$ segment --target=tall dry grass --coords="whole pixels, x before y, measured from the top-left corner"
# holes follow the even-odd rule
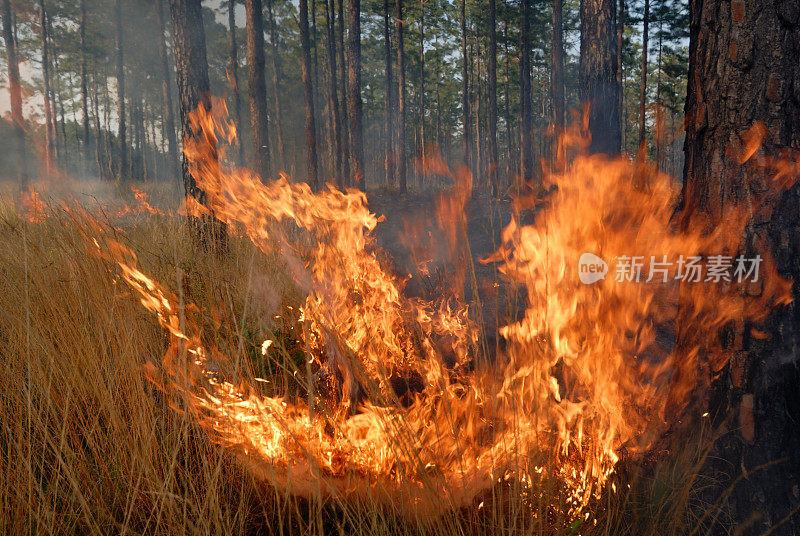
[[[390,508],[363,502],[356,504],[336,500],[296,498],[255,479],[225,448],[213,443],[188,413],[181,412],[181,400],[146,381],[142,365],[159,361],[167,346],[166,336],[107,262],[98,258],[85,235],[92,232],[78,210],[49,207],[43,223],[29,223],[6,201],[0,205],[0,473],[0,534],[456,534],[579,534],[670,535],[688,534],[714,504],[700,502],[707,484],[697,475],[709,451],[705,438],[646,469],[621,473],[597,505],[592,520],[578,523],[551,514],[546,488],[535,497],[521,493],[512,480],[479,497],[480,504],[432,519],[408,518]],[[240,374],[284,374],[292,367],[293,356],[284,351],[281,363],[259,363],[253,344],[284,329],[273,318],[282,305],[299,301],[280,262],[258,252],[244,239],[233,237],[228,255],[221,259],[194,249],[182,220],[153,216],[106,222],[106,228],[136,253],[143,271],[208,312],[203,316],[204,334],[235,357]]]

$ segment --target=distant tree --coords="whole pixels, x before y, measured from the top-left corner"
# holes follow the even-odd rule
[[[530,29],[531,7],[531,0],[521,0],[521,25],[519,46],[520,50],[520,97],[521,105],[520,134],[520,150],[521,154],[520,173],[523,180],[531,179],[534,168],[532,133],[533,123],[532,117],[531,86],[531,63],[530,58],[531,40]]]
[[[395,170],[394,141],[395,131],[394,122],[395,112],[393,94],[394,96],[392,49],[390,34],[390,13],[388,0],[383,0],[383,42],[385,73],[384,118],[384,177],[386,185],[391,186],[395,184]]]
[[[167,153],[168,170],[167,177],[173,177],[178,170],[178,148],[173,106],[171,78],[172,70],[169,66],[166,39],[166,26],[164,18],[163,0],[156,0],[156,7],[159,30],[159,57],[161,65],[161,86],[163,113],[163,133],[167,141]]]
[[[347,64],[348,80],[347,102],[349,117],[350,153],[351,167],[351,172],[355,179],[358,187],[363,190],[366,184],[365,178],[362,115],[361,78],[361,0],[348,0]]]
[[[461,0],[460,9],[461,41],[462,71],[462,90],[461,97],[463,132],[464,162],[467,166],[472,167],[473,163],[472,158],[472,128],[470,102],[469,87],[470,63],[469,65],[467,27],[467,7],[466,0]]]
[[[267,12],[269,29],[271,52],[273,97],[274,101],[274,120],[276,132],[278,165],[285,171],[285,155],[284,134],[282,116],[282,107],[280,95],[281,93],[279,80],[281,76],[277,39],[277,32],[273,8],[274,0],[267,0]]]
[[[496,0],[489,0],[489,40],[488,63],[488,96],[488,126],[487,124],[489,147],[489,181],[492,194],[496,196],[499,194],[499,186],[498,163],[499,159],[497,137],[498,108],[497,103],[497,41]]]
[[[125,180],[125,176],[129,169],[128,164],[128,155],[126,123],[125,94],[125,76],[123,30],[122,9],[122,0],[116,0],[115,5],[115,37],[117,92],[118,147],[119,153],[119,166],[117,174],[117,180]]]
[[[563,0],[553,0],[553,14],[552,65],[551,84],[553,119],[553,124],[558,128],[564,127],[566,117],[565,87],[564,76],[564,55],[563,32]]]
[[[642,41],[642,47],[640,97],[639,126],[639,135],[638,144],[641,152],[646,154],[646,119],[647,97],[647,72],[648,68],[649,36],[650,0],[644,0],[643,20]]]
[[[239,132],[239,136],[237,140],[238,158],[240,163],[244,163],[244,145],[241,139],[242,116],[241,111],[241,99],[239,87],[239,78],[238,73],[239,69],[238,50],[236,35],[236,25],[235,14],[236,0],[228,0],[227,10],[229,38],[228,42],[229,54],[229,65],[228,72],[233,100],[233,116],[235,124]]]
[[[260,0],[245,0],[246,12],[247,56],[250,105],[250,117],[253,142],[252,169],[264,180],[269,180],[271,173],[270,162],[269,132],[266,93],[263,20],[262,4]]]
[[[318,188],[317,163],[317,147],[315,121],[314,94],[312,76],[312,70],[309,31],[309,17],[307,0],[299,0],[299,25],[302,59],[301,64],[305,106],[305,132],[307,155],[307,170],[309,184],[314,188]]]
[[[10,0],[2,0],[2,15],[3,33],[6,50],[12,121],[17,143],[17,160],[19,184],[23,188],[27,183],[25,136],[23,126],[22,103],[19,68],[16,48],[14,26]]]
[[[397,112],[398,118],[397,124],[396,149],[398,185],[401,192],[406,192],[407,188],[406,157],[406,93],[405,70],[405,60],[404,29],[405,21],[403,13],[403,0],[396,0],[396,11],[397,59],[397,80],[398,84],[397,95],[398,108]]]

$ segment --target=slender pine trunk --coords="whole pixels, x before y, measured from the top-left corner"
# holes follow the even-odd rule
[[[302,59],[301,67],[302,71],[301,75],[304,89],[305,113],[305,132],[307,151],[307,166],[308,180],[313,189],[318,189],[317,162],[317,148],[315,126],[315,112],[312,73],[312,62],[309,31],[309,13],[307,0],[299,0],[299,25]]]

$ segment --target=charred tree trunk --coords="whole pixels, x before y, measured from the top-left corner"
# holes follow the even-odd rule
[[[527,181],[532,178],[534,167],[533,145],[531,137],[532,129],[531,73],[530,50],[531,46],[530,37],[530,0],[521,0],[522,20],[520,38],[520,92],[521,110],[520,133],[520,144],[521,162],[520,175],[523,180]]]
[[[796,1],[694,0],[690,1],[690,64],[686,110],[685,168],[683,202],[718,223],[728,203],[745,202],[757,195],[767,179],[756,166],[740,166],[731,152],[732,145],[741,143],[741,135],[759,121],[768,128],[761,151],[772,156],[793,147],[792,162],[797,162],[796,148],[800,145],[800,102],[797,83],[800,78],[800,10]],[[799,267],[800,188],[796,185],[781,196],[769,212],[758,215],[747,231],[753,244],[763,241],[771,250],[780,273],[794,281],[792,304],[773,312],[763,325],[736,327],[737,354],[716,382],[711,411],[716,410],[721,419],[731,414],[735,430],[721,439],[713,458],[720,460],[712,479],[724,490],[746,471],[753,471],[735,485],[727,501],[734,521],[745,534],[800,534],[800,517],[794,515],[800,506],[797,484],[800,480],[800,377],[798,355],[800,350]],[[770,334],[768,339],[750,336],[751,328]],[[765,463],[779,461],[775,466],[757,469]],[[724,528],[717,528],[717,533],[730,533]]]
[[[462,95],[463,139],[464,162],[466,166],[472,167],[473,163],[471,154],[472,150],[472,132],[469,90],[469,75],[470,73],[468,51],[466,8],[466,0],[461,0],[460,13],[461,39],[462,71]]]
[[[119,172],[117,176],[118,180],[124,180],[124,175],[128,169],[128,151],[126,135],[125,84],[123,41],[122,10],[121,0],[116,0],[115,7],[115,26],[116,30],[115,34],[117,93],[118,129],[119,157]]]
[[[173,107],[173,103],[171,82],[171,78],[165,33],[166,29],[162,0],[157,0],[156,8],[158,15],[159,26],[160,30],[159,47],[159,57],[161,65],[163,110],[163,129],[167,142],[167,161],[169,165],[168,177],[172,178],[178,170],[178,148]]]
[[[619,0],[618,25],[617,55],[618,59],[617,66],[617,81],[619,88],[619,112],[621,140],[621,150],[625,153],[627,145],[627,138],[626,134],[627,124],[625,116],[624,95],[624,64],[623,59],[624,37],[627,16],[626,15],[626,4],[625,0]]]
[[[491,191],[494,196],[499,195],[498,154],[497,131],[498,114],[497,99],[497,45],[496,22],[496,0],[489,0],[489,38],[488,69],[488,122],[487,129],[488,133],[489,163],[489,176]]]
[[[342,144],[342,175],[341,180],[344,186],[349,182],[350,172],[350,159],[349,118],[347,98],[347,69],[345,59],[345,28],[344,5],[345,0],[338,0],[337,4],[338,8],[338,34],[337,38],[338,44],[338,49],[339,71],[341,75],[339,78],[339,94],[341,95],[340,128]]]
[[[395,182],[394,133],[395,133],[394,122],[394,108],[393,99],[394,91],[392,57],[391,52],[392,50],[390,34],[390,21],[389,0],[383,0],[383,21],[385,77],[384,122],[384,166],[385,182],[388,187],[394,186]]]
[[[265,181],[270,178],[270,156],[268,122],[266,96],[265,65],[262,4],[261,0],[246,0],[247,54],[250,106],[250,117],[253,142],[252,169]]]
[[[317,150],[315,126],[315,118],[314,95],[312,81],[312,64],[309,33],[309,13],[307,0],[299,0],[299,10],[300,14],[299,23],[302,59],[302,81],[304,89],[305,111],[305,133],[307,149],[307,170],[309,183],[315,190],[318,186],[317,165]]]
[[[15,34],[13,24],[10,0],[2,0],[2,14],[3,34],[6,48],[10,99],[13,126],[17,143],[17,150],[16,161],[18,172],[19,187],[27,186],[27,163],[25,143],[25,136],[23,126],[22,101],[18,60],[16,52]]]
[[[563,21],[563,0],[553,0],[553,15],[552,22],[553,26],[552,45],[552,59],[551,92],[553,117],[552,121],[556,128],[557,132],[565,126],[566,116],[564,69]]]
[[[403,0],[396,0],[396,13],[397,25],[396,29],[397,39],[397,71],[398,87],[397,91],[398,101],[398,115],[396,145],[398,185],[401,192],[407,192],[406,153],[406,111],[405,107],[406,99],[405,68],[404,35]]]
[[[237,140],[237,150],[239,163],[244,163],[244,146],[241,139],[242,124],[241,101],[239,86],[238,44],[236,39],[235,0],[228,0],[228,24],[229,38],[228,42],[229,50],[229,71],[228,75],[233,99],[233,105],[234,121],[239,133]]]
[[[284,172],[286,167],[285,160],[285,150],[282,117],[282,108],[280,100],[280,87],[279,83],[280,73],[280,59],[278,53],[277,32],[273,9],[273,0],[267,0],[267,10],[270,38],[272,70],[272,78],[274,105],[275,114],[274,118],[276,131],[277,147],[278,164]]]
[[[638,145],[640,154],[643,158],[646,154],[646,116],[647,94],[648,47],[649,33],[650,0],[644,0],[642,45],[641,70],[640,98],[639,119],[639,132]]]
[[[424,20],[425,10],[425,0],[420,0],[419,7],[420,11],[419,18],[419,76],[418,88],[419,94],[418,102],[419,110],[419,119],[420,123],[419,130],[419,153],[422,162],[425,162],[426,147],[425,128],[425,31]],[[418,183],[420,187],[422,184],[422,172],[420,171]]]
[[[349,127],[351,162],[351,171],[358,187],[364,191],[366,183],[365,178],[363,141],[362,120],[361,76],[361,25],[360,20],[361,4],[360,0],[348,0],[348,30],[347,34],[348,50],[348,91],[347,95],[349,119]]]
[[[173,30],[182,137],[186,140],[205,135],[192,129],[190,114],[201,106],[209,112],[211,108],[205,36],[202,14],[201,0],[170,0],[170,8]],[[226,251],[227,233],[226,226],[214,217],[194,218],[190,216],[189,223],[195,237],[205,248],[214,250],[218,255]],[[182,166],[182,175],[185,195],[192,197],[202,204],[205,200],[207,194],[198,187],[194,178],[191,174],[187,158],[184,154]],[[217,156],[215,151],[207,157],[216,160]],[[208,164],[214,165],[215,161]]]
[[[580,10],[581,20],[580,73],[581,97],[583,102],[589,106],[589,131],[591,135],[590,152],[614,155],[620,153],[621,137],[619,115],[619,86],[617,80],[616,5],[615,0],[581,0]]]

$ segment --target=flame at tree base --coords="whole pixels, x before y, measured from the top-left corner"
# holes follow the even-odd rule
[[[766,253],[758,294],[745,284],[641,282],[610,277],[591,286],[579,282],[578,259],[587,251],[603,259],[660,256],[739,255],[749,212],[734,206],[724,225],[712,229],[698,221],[678,232],[671,223],[677,194],[671,179],[640,163],[580,155],[545,177],[550,193],[532,225],[522,225],[516,217],[503,232],[502,245],[491,259],[510,284],[524,287],[528,306],[521,319],[500,329],[506,349],[487,366],[475,366],[480,331],[467,306],[445,298],[430,303],[403,297],[402,283],[379,262],[371,234],[380,220],[368,210],[364,192],[329,188],[319,192],[284,178],[265,184],[247,170],[223,168],[219,139],[232,141],[234,133],[219,102],[211,112],[200,109],[191,117],[197,138],[184,141],[191,174],[206,195],[205,206],[187,204],[190,214],[212,216],[242,231],[263,252],[278,251],[306,299],[301,309],[306,355],[304,400],[289,396],[263,396],[249,382],[231,383],[221,371],[229,360],[220,349],[208,346],[180,299],[138,270],[133,253],[106,235],[95,236],[99,254],[118,264],[126,281],[169,333],[172,343],[162,365],[147,368],[154,382],[180,395],[212,438],[236,451],[256,474],[293,494],[392,504],[403,512],[433,516],[447,509],[471,505],[481,493],[509,480],[532,499],[547,489],[552,508],[571,520],[589,515],[585,508],[602,493],[623,448],[633,456],[645,451],[668,425],[668,411],[679,411],[701,382],[697,375],[685,373],[703,361],[716,370],[730,357],[717,338],[717,331],[729,322],[759,321],[776,305],[789,300],[789,284],[777,275]],[[680,331],[683,323],[698,326],[677,350],[659,340],[658,330]],[[420,387],[400,394],[391,381],[414,375]],[[328,400],[323,402],[321,378],[331,378]],[[579,145],[580,137],[565,137],[565,143]]]

